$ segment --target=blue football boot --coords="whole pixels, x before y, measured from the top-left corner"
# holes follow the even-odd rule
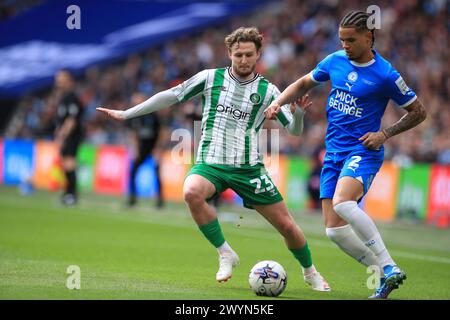
[[[387,285],[394,288],[394,289],[398,288],[399,285],[403,284],[403,281],[407,278],[405,273],[396,265],[388,265],[384,267],[383,266],[383,270],[385,275],[385,281]]]
[[[403,282],[406,278],[406,274],[397,266],[388,265],[383,268],[385,275],[386,276],[380,279],[380,286],[376,290],[374,294],[369,297],[369,299],[387,299],[389,295],[394,289],[398,289]]]

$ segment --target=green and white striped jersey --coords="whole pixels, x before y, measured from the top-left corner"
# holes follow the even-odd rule
[[[262,164],[262,158],[258,151],[258,139],[259,133],[265,119],[264,111],[280,93],[279,89],[258,73],[252,80],[241,82],[232,75],[230,67],[218,69],[210,69],[202,71],[186,81],[171,89],[177,97],[179,102],[183,102],[201,94],[202,104],[202,113],[201,136],[197,156],[196,163],[218,164],[236,166]],[[278,121],[285,127],[292,121],[292,115],[287,104],[277,116]]]

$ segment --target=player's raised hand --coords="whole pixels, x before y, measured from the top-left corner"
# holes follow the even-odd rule
[[[312,101],[309,100],[309,95],[307,94],[298,99],[297,100],[295,103],[293,102],[290,103],[290,110],[293,115],[295,111],[297,106],[298,106],[305,112],[306,112],[308,108],[312,105]]]
[[[275,101],[273,101],[270,105],[264,112],[266,119],[271,120],[276,119],[276,115],[280,112],[281,108],[281,106]]]
[[[387,139],[383,132],[368,132],[358,139],[363,142],[362,143],[363,146],[369,149],[375,150],[379,150],[381,146]]]
[[[125,120],[125,116],[123,115],[124,111],[119,110],[115,110],[99,107],[95,109],[97,110],[108,115],[109,116],[117,120],[121,120],[121,121]]]

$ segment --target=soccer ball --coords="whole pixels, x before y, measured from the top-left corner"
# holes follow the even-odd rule
[[[287,283],[287,274],[283,267],[278,262],[270,260],[265,260],[257,263],[251,270],[249,276],[249,283],[251,288],[257,295],[262,296],[278,296],[285,290]]]

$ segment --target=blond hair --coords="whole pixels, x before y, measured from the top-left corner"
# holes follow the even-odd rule
[[[244,42],[253,42],[255,45],[258,52],[262,46],[263,36],[256,27],[240,27],[227,36],[225,38],[225,44],[229,51],[235,43]]]

